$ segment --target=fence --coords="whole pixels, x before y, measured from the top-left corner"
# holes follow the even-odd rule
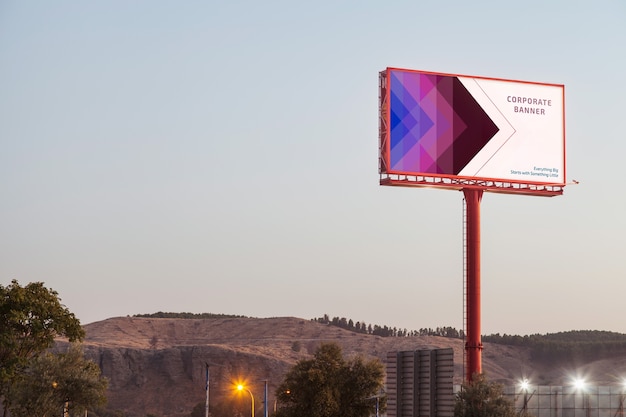
[[[624,417],[624,401],[626,397],[626,388],[611,386],[590,386],[583,388],[578,388],[571,386],[530,386],[525,388],[506,386],[503,393],[510,397],[514,402],[516,409],[521,412],[526,411],[536,417]]]

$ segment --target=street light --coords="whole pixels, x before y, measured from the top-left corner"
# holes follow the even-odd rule
[[[573,382],[574,382],[574,387],[579,391],[584,391],[584,390],[586,387],[586,382],[584,379],[580,378],[576,378]]]
[[[619,398],[619,405],[618,410],[615,416],[619,415],[621,417],[625,416],[624,415],[624,404],[626,397],[626,377],[622,382],[622,390],[621,394]]]
[[[375,407],[375,416],[378,417],[379,417],[379,409],[380,395],[377,395],[373,396],[365,398],[367,400],[375,399],[376,400]]]
[[[535,393],[537,391],[533,391],[529,396],[530,387],[531,389],[530,383],[528,379],[522,379],[519,384],[524,396],[523,398],[523,402],[522,411],[524,414],[527,412],[528,406],[529,401]]]
[[[205,367],[206,382],[205,389],[206,393],[205,408],[205,417],[209,417],[209,388],[210,374],[209,365],[206,361],[205,363],[206,369]]]
[[[582,406],[586,416],[589,417],[590,414],[589,397],[586,393],[587,389],[587,384],[585,380],[580,377],[576,377],[573,382],[576,392],[580,392],[582,396]]]
[[[69,398],[66,397],[64,402],[63,411],[63,417],[69,417]],[[52,384],[53,389],[57,390],[56,389],[60,386],[59,385],[57,381],[53,381]]]
[[[264,382],[264,417],[268,417],[268,403],[267,405],[268,397],[268,382],[270,382],[266,379],[262,381]]]
[[[243,391],[243,390],[247,391],[250,395],[251,399],[251,417],[255,417],[255,410],[254,401],[254,397],[251,391],[242,385],[241,384],[237,385],[237,391]]]
[[[520,383],[520,388],[524,391],[528,391],[529,387],[529,383],[528,379],[523,379]]]

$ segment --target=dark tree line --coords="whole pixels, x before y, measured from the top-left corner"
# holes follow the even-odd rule
[[[626,335],[613,332],[584,330],[578,331],[561,332],[543,335],[537,334],[524,336],[492,334],[481,339],[485,342],[525,347],[530,349],[532,359],[537,361],[562,363],[588,361],[626,354]]]
[[[201,313],[179,312],[156,312],[158,313],[140,314],[133,315],[133,317],[144,318],[164,318],[187,319],[206,319],[229,318],[247,318],[246,316],[240,315],[219,314],[209,313]]]
[[[463,338],[464,334],[462,330],[460,331],[452,327],[437,327],[436,329],[428,328],[422,328],[418,330],[414,330],[400,329],[396,327],[384,326],[368,324],[358,321],[355,322],[351,319],[333,317],[331,320],[327,314],[322,317],[316,318],[311,320],[320,323],[335,326],[358,333],[373,335],[384,337],[403,337],[426,336],[437,336],[453,338]]]

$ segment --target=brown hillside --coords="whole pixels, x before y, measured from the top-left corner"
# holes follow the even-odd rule
[[[101,368],[105,376],[109,379],[108,410],[121,410],[129,417],[143,417],[148,414],[163,417],[186,417],[193,407],[205,400],[205,363],[210,364],[210,390],[212,407],[231,395],[233,381],[246,379],[262,408],[263,380],[268,380],[270,396],[268,403],[273,403],[275,389],[289,368],[299,360],[310,356],[322,342],[337,342],[347,355],[359,354],[383,360],[387,352],[437,348],[453,348],[455,357],[455,383],[463,381],[463,340],[429,336],[396,338],[359,334],[336,327],[294,317],[267,318],[162,319],[152,318],[118,317],[86,325],[85,351]],[[566,370],[534,369],[525,350],[507,346],[486,344],[483,353],[483,370],[489,378],[507,384],[512,384],[523,375],[534,377],[541,384],[561,384]],[[620,361],[610,361],[588,365],[587,371],[600,375],[618,369],[626,370],[626,357]]]

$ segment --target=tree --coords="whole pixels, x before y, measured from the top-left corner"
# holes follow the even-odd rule
[[[503,388],[500,384],[488,382],[483,374],[476,374],[472,380],[463,384],[461,390],[456,397],[454,413],[454,417],[518,417],[512,401],[503,395]]]
[[[46,288],[41,282],[31,283],[21,288],[18,281],[14,280],[6,287],[0,285],[0,395],[3,399],[5,417],[10,404],[8,398],[10,388],[31,360],[54,344],[54,338],[58,336],[66,336],[71,342],[83,339],[84,333],[79,321],[66,307],[61,304],[57,292]]]
[[[320,345],[312,359],[299,361],[286,375],[283,381],[277,388],[277,396],[278,406],[277,417],[366,417],[374,413],[376,404],[375,397],[379,392],[382,386],[384,376],[382,363],[376,359],[367,361],[360,356],[347,360],[343,359],[341,347],[334,343]],[[383,409],[386,402],[382,401]]]
[[[66,352],[56,354],[47,352],[33,359],[23,375],[15,381],[9,394],[12,406],[11,411],[15,417],[50,416],[57,414],[65,407],[70,411],[75,410],[82,414],[85,410],[90,409],[103,405],[106,401],[107,380],[101,376],[100,368],[93,362],[85,359],[81,346],[77,344],[71,344]]]

